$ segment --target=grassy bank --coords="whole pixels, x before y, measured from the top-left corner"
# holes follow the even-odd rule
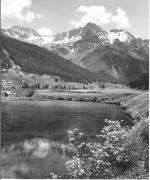
[[[48,91],[37,91],[34,96],[35,99],[44,100],[51,100],[49,99],[56,100],[62,100],[75,101],[92,102],[100,102],[119,103],[115,100],[122,98],[122,97],[126,97],[134,94],[138,94],[142,92],[140,91],[139,91],[131,89],[127,88],[129,89],[109,88],[105,88],[107,89],[96,91],[98,92],[91,92],[91,91],[84,93],[86,92],[79,92],[73,91],[75,92],[69,91],[64,92]]]
[[[144,118],[148,118],[149,114],[149,92],[147,91],[148,92],[144,92],[138,95],[133,95],[129,97],[125,97],[121,99],[117,100],[119,101],[121,106],[127,110],[132,116],[134,118],[137,120],[142,120]]]
[[[143,178],[148,179],[149,177],[149,91],[147,91],[141,93],[137,95],[134,94],[130,96],[118,99],[119,104],[120,102],[121,107],[125,109],[128,114],[134,119],[134,123],[135,123],[131,130],[128,131],[128,139],[130,139],[130,141],[126,144],[126,148],[130,151],[136,160],[135,164],[136,166],[125,174],[126,175],[119,177],[122,178]]]

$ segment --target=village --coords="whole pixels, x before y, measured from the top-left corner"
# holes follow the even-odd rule
[[[63,81],[60,77],[56,76],[44,75],[40,75],[32,73],[27,73],[23,72],[21,68],[13,63],[12,66],[12,68],[8,69],[3,69],[1,70],[2,78],[1,84],[2,86],[2,90],[1,94],[6,96],[16,96],[19,89],[35,89],[41,91],[47,90],[52,91],[80,91],[84,92],[91,91],[99,91],[99,89],[104,89],[106,85],[103,83],[98,82],[88,83],[67,82]]]

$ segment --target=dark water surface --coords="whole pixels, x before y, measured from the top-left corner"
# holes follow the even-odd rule
[[[117,105],[101,103],[69,102],[71,101],[29,101],[25,100],[23,101],[19,101],[1,102],[1,118],[2,132],[1,143],[2,147],[1,154],[1,178],[46,178],[49,173],[54,171],[59,174],[65,173],[65,162],[72,157],[72,146],[67,144],[67,131],[75,128],[84,133],[88,134],[90,138],[94,138],[94,136],[100,132],[104,125],[104,119],[121,120],[123,119],[124,121],[122,125],[131,125],[131,121],[122,109]]]

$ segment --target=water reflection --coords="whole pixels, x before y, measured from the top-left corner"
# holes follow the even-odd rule
[[[34,178],[34,177],[38,172],[38,177],[42,177],[41,178],[45,175],[45,176],[51,172],[57,170],[60,174],[64,172],[65,170],[65,162],[72,157],[72,156],[75,152],[75,150],[71,144],[65,145],[66,144],[57,143],[53,141],[49,141],[48,139],[38,138],[33,138],[35,139],[26,140],[23,142],[16,143],[11,145],[7,147],[3,147],[1,151],[1,158],[2,162],[1,173],[3,178],[23,178],[27,177]]]
[[[28,173],[29,171],[29,166],[25,163],[21,163],[17,165],[13,165],[9,167],[1,167],[1,177],[8,178],[12,178],[16,179],[17,178],[17,174],[23,175],[24,174]]]

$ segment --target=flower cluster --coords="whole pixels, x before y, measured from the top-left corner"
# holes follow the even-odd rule
[[[115,167],[117,166],[115,162],[121,162],[124,158],[122,152],[122,145],[126,140],[127,128],[121,128],[120,122],[116,121],[104,120],[107,124],[107,126],[103,128],[100,135],[97,135],[97,138],[103,143],[88,143],[87,144],[85,136],[86,137],[83,133],[78,132],[78,130],[70,131],[68,131],[69,136],[69,140],[73,145],[77,147],[78,151],[78,155],[74,156],[73,160],[66,163],[67,167],[68,174],[70,178],[107,178],[114,177],[115,173],[114,172]]]
[[[102,130],[100,134],[97,135],[97,142],[88,142],[87,136],[79,131],[78,129],[70,130],[68,132],[68,139],[71,144],[75,147],[76,153],[72,159],[72,160],[66,162],[67,172],[64,177],[71,179],[104,179],[117,178],[115,177],[129,178],[144,177],[147,172],[143,163],[149,161],[145,161],[146,158],[148,160],[148,128],[148,119],[142,121],[138,123],[130,129],[127,127],[121,127],[120,122],[118,121],[112,121],[107,119],[105,120],[106,126]],[[55,174],[52,174],[51,177],[56,178]]]

